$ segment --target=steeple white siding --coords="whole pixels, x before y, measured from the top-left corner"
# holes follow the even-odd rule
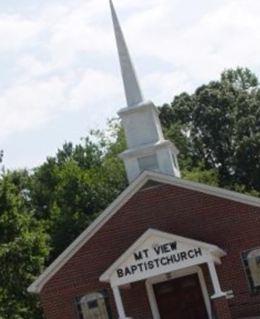
[[[129,182],[135,180],[143,170],[156,171],[170,175],[180,177],[180,173],[177,160],[178,151],[174,144],[164,139],[158,111],[154,104],[150,101],[145,101],[137,77],[129,52],[112,0],[110,0],[111,11],[120,63],[126,98],[127,103],[127,107],[118,112],[124,128],[127,142],[128,149],[119,156],[124,160]]]

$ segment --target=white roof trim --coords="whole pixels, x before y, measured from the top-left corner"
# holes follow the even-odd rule
[[[163,237],[173,241],[182,242],[188,244],[192,246],[197,246],[202,248],[208,251],[214,255],[218,258],[224,257],[227,254],[217,246],[200,241],[180,236],[173,234],[168,233],[153,229],[149,229],[126,250],[108,269],[100,276],[100,281],[108,282],[110,281],[110,277],[116,269],[136,251],[149,237],[154,236]]]
[[[157,182],[171,185],[195,191],[200,192],[234,201],[252,206],[260,207],[260,199],[255,197],[245,195],[235,192],[194,182],[183,180],[172,176],[154,172],[145,171],[120,194],[117,198],[76,240],[42,273],[28,289],[28,292],[33,293],[40,293],[43,287],[58,270],[89,240],[112,216],[149,180],[152,180]]]

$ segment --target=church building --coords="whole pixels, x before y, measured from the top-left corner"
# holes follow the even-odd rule
[[[110,0],[111,10],[127,104],[118,114],[122,121],[127,141],[127,150],[120,155],[125,164],[129,185],[118,197],[38,278],[28,289],[29,293],[38,294],[46,319],[215,319],[260,318],[260,199],[234,192],[182,179],[178,163],[178,150],[174,144],[164,138],[157,108],[151,101],[144,99],[112,0]]]

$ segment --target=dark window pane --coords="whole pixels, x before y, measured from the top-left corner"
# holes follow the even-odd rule
[[[97,300],[93,300],[88,302],[88,307],[89,309],[98,308],[98,304]]]

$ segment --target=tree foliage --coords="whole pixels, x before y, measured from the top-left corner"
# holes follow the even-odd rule
[[[41,272],[46,265],[53,261],[93,220],[127,185],[123,164],[116,155],[126,148],[122,128],[116,123],[112,122],[106,132],[93,131],[89,137],[82,139],[80,144],[65,143],[62,148],[58,150],[56,156],[48,158],[45,163],[30,172],[24,171],[3,172],[0,178],[0,312],[0,319],[41,318],[41,313],[35,298],[27,293],[27,288]]]
[[[93,220],[95,216],[107,206],[126,186],[126,179],[123,164],[117,156],[125,147],[125,143],[121,127],[113,122],[110,125],[109,130],[104,133],[97,131],[91,133],[90,137],[84,138],[80,144],[75,146],[71,143],[65,143],[61,149],[59,149],[55,157],[50,158],[41,166],[36,169],[31,179],[30,194],[38,218],[45,221],[51,237],[52,252],[49,259],[51,260],[61,253]]]
[[[48,245],[48,239],[44,227],[34,216],[34,212],[28,203],[27,198],[27,191],[22,184],[24,177],[23,173],[14,172],[3,174],[0,180],[0,277],[0,318],[7,319],[38,318],[39,313],[35,305],[34,297],[28,294],[26,290],[28,286],[39,272],[43,270],[45,259],[49,252]]]
[[[257,78],[250,70],[239,68],[235,70],[228,70],[223,72],[219,81],[213,81],[206,85],[199,87],[194,94],[183,93],[176,97],[170,105],[164,105],[161,109],[161,118],[168,136],[174,140],[181,150],[182,167],[191,170],[199,166],[205,170],[213,170],[217,172],[219,182],[219,186],[236,189],[239,185],[243,185],[247,191],[254,190],[260,192],[260,91]]]

